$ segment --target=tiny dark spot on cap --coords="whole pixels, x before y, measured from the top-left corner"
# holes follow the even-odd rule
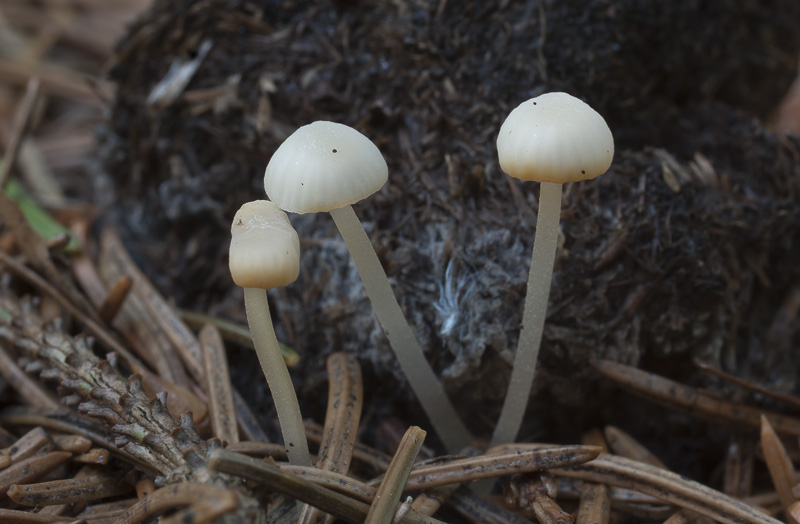
[[[536,103],[534,100],[533,105],[537,105],[537,101]]]
[[[236,225],[239,226],[243,225],[243,222],[241,218],[240,218],[237,223]]]
[[[293,442],[289,442],[289,447],[294,447],[294,443]]]
[[[304,186],[304,183],[301,183],[301,186]]]
[[[338,152],[337,149],[333,148],[335,149],[332,149],[332,153],[336,153]]]
[[[581,170],[581,174],[586,174],[586,171],[585,170]]]

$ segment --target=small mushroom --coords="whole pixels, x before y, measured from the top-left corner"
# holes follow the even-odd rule
[[[299,240],[285,213],[274,203],[264,200],[245,203],[237,212],[233,220],[231,230],[232,237],[229,256],[229,266],[234,282],[243,288],[247,318],[257,355],[274,400],[285,445],[290,463],[299,466],[311,466],[305,430],[296,394],[276,338],[269,311],[266,290],[290,284],[297,279],[299,272]]]
[[[366,137],[354,129],[338,123],[319,121],[299,128],[285,140],[272,157],[265,171],[265,189],[270,199],[287,211],[302,213],[329,211],[350,252],[378,318],[402,369],[437,434],[451,453],[456,453],[471,443],[471,436],[449,400],[441,384],[431,368],[398,303],[372,245],[351,206],[379,190],[388,179],[388,168],[378,148]]]
[[[592,179],[606,172],[611,164],[614,152],[613,136],[603,117],[584,102],[568,94],[555,92],[544,94],[522,103],[510,113],[501,127],[497,141],[497,147],[500,165],[507,174],[520,180],[541,182],[538,216],[521,330],[506,398],[489,447],[512,442],[516,439],[527,406],[536,367],[547,307],[557,244],[563,183]]]

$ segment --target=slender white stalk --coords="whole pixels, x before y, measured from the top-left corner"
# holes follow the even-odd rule
[[[465,447],[472,443],[472,437],[464,424],[458,416],[438,379],[431,368],[399,305],[372,245],[351,206],[347,206],[330,212],[351,254],[380,323],[384,330],[401,368],[435,431],[443,442],[449,453],[458,453]]]
[[[534,377],[547,309],[558,237],[562,190],[562,184],[547,182],[541,182],[538,216],[522,323],[522,327],[514,360],[509,386],[502,410],[489,447],[514,442],[517,437],[527,405]]]
[[[312,466],[303,422],[296,394],[287,368],[284,362],[271,320],[265,289],[251,288],[244,288],[244,295],[247,318],[256,352],[274,401],[289,461],[292,465],[303,466]]]

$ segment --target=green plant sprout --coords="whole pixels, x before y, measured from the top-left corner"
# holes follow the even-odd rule
[[[3,190],[8,196],[19,205],[21,211],[32,229],[46,241],[50,241],[62,236],[66,235],[69,241],[60,249],[67,254],[76,254],[79,250],[78,242],[72,233],[55,219],[50,213],[35,202],[16,179],[10,178],[6,183]]]

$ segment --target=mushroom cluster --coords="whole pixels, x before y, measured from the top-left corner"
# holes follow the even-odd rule
[[[457,454],[472,443],[472,437],[458,415],[427,360],[398,303],[370,241],[351,206],[379,190],[388,180],[388,167],[378,148],[366,137],[354,129],[338,123],[319,121],[299,128],[280,145],[268,164],[263,182],[270,200],[246,203],[234,217],[229,265],[235,282],[245,288],[245,305],[258,355],[274,398],[291,463],[301,465],[311,465],[297,401],[272,328],[265,289],[292,283],[298,276],[299,241],[283,210],[296,213],[329,212],[349,250],[375,312],[400,365],[431,424],[449,452]],[[497,142],[500,166],[507,174],[520,180],[541,182],[538,217],[521,330],[506,399],[490,447],[515,441],[526,408],[535,373],[549,295],[558,238],[562,184],[598,177],[609,169],[614,153],[613,137],[603,118],[584,102],[565,93],[548,93],[524,102],[511,112],[501,127]]]

